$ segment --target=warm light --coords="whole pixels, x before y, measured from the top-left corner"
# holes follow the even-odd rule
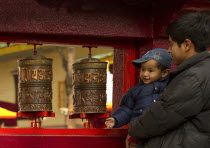
[[[112,104],[108,104],[107,106],[106,104],[106,111],[112,111]]]
[[[16,112],[11,111],[4,108],[1,108],[0,106],[0,119],[4,119],[7,118],[11,119],[12,118],[16,118],[17,117]]]
[[[70,108],[69,110],[70,114],[73,114],[74,113],[73,108]]]
[[[107,92],[107,97],[106,110],[108,111],[112,111],[112,101],[113,87],[113,74],[111,74],[108,70],[107,75],[107,89],[106,94]]]

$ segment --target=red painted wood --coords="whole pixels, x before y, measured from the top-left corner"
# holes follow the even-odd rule
[[[125,137],[117,137],[91,136],[93,137],[87,136],[71,136],[67,135],[63,136],[28,136],[8,135],[3,135],[5,136],[0,136],[0,147],[3,148],[125,148]]]
[[[72,6],[71,1],[66,1],[68,5],[58,6],[60,5],[54,6],[51,0],[44,0],[43,2],[36,0],[1,0],[0,4],[0,8],[1,12],[0,15],[1,19],[0,24],[0,32],[2,36],[6,34],[12,34],[18,37],[18,33],[21,36],[27,35],[31,36],[36,35],[42,36],[43,35],[49,35],[58,36],[62,35],[67,36],[78,36],[107,37],[111,38],[116,37],[127,37],[131,38],[146,37],[152,37],[152,18],[147,15],[147,12],[141,13],[135,13],[140,11],[125,6],[123,9],[109,9],[106,7],[102,10],[93,11],[83,10],[79,5],[75,8]],[[111,1],[107,1],[104,5],[110,6],[119,7]]]
[[[123,58],[124,50],[120,49],[114,49],[114,58],[113,75],[113,94],[112,113],[116,111],[119,107],[120,102],[123,94],[123,63],[122,65],[123,61]]]
[[[107,127],[105,125],[105,118],[110,117],[111,115],[111,113],[109,112],[105,113],[81,113],[73,114],[69,115],[69,119],[87,119],[88,121],[84,123],[84,128],[103,128]]]
[[[177,13],[187,12],[188,10],[193,11],[199,11],[208,9],[209,5],[208,0],[198,1],[200,0],[179,0],[173,1],[173,6],[171,6],[171,2],[166,0],[155,2],[151,5],[148,1],[144,0],[140,2],[141,4],[135,6],[123,5],[122,9],[112,9],[111,6],[114,8],[119,8],[122,4],[122,2],[114,3],[111,1],[105,1],[103,10],[92,11],[84,10],[78,5],[74,10],[68,10],[73,8],[70,1],[61,2],[61,5],[53,1],[47,0],[42,1],[38,0],[26,0],[28,1],[20,0],[2,0],[0,7],[1,12],[0,14],[1,18],[0,25],[0,40],[4,42],[34,43],[40,43],[44,44],[49,43],[72,44],[109,45],[120,45],[119,41],[123,44],[127,44],[132,41],[134,42],[141,38],[150,38],[163,36],[165,27]],[[93,8],[98,6],[96,5],[93,4]]]
[[[124,49],[124,53],[123,66],[123,93],[126,93],[130,87],[134,86],[135,82],[135,68],[132,64],[132,61],[135,60],[136,54],[136,49],[134,48],[130,48],[128,49]]]
[[[85,129],[52,129],[34,128],[0,128],[0,135],[40,135],[57,135],[80,136],[108,136],[115,137],[113,136],[120,137],[125,137],[127,134],[127,130],[125,129],[89,129],[83,128]]]
[[[23,117],[30,118],[45,117],[55,117],[55,113],[53,112],[43,111],[40,111],[36,112],[17,112],[17,117]]]
[[[168,38],[164,38],[166,39],[153,39],[153,48],[162,48],[168,50],[168,46],[169,48],[168,43]]]
[[[69,1],[58,2],[47,0],[15,0],[2,0],[0,7],[1,12],[0,15],[1,19],[0,24],[0,40],[4,42],[39,43],[81,44],[102,45],[113,45],[120,40],[122,44],[141,38],[150,38],[162,36],[165,26],[170,22],[171,18],[182,11],[190,10],[191,11],[199,11],[208,9],[209,4],[208,0],[177,0],[173,1],[173,7],[170,1],[164,0],[151,2],[146,0],[139,1],[136,5],[129,5],[129,1],[127,5],[122,1],[116,2],[110,1],[103,1],[103,5],[97,5],[97,2],[88,2],[89,6],[93,8],[93,11],[82,8],[87,4],[83,1],[80,1],[81,4],[76,4],[74,8],[73,2]],[[124,38],[124,43],[120,38]],[[103,10],[99,8],[102,6]]]
[[[121,37],[104,37],[100,36],[96,37],[87,36],[69,35],[71,36],[61,35],[57,35],[29,34],[19,33],[15,34],[5,33],[1,33],[0,36],[0,40],[1,42],[20,43],[26,43],[35,44],[33,43],[40,44],[51,44],[70,45],[76,45],[103,46],[114,47],[119,49],[121,48],[130,47],[137,43],[136,39],[135,38]]]
[[[105,118],[110,116],[110,113],[81,113],[77,114],[73,114],[69,115],[69,119],[78,119],[76,118],[85,119],[102,118]]]

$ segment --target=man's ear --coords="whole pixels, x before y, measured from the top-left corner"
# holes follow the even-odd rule
[[[167,77],[170,71],[171,70],[167,69],[163,71],[162,74],[162,78],[166,77],[166,75]]]
[[[185,51],[188,51],[194,47],[194,45],[190,39],[185,39],[184,41]]]

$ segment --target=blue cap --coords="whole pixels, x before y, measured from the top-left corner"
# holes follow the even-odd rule
[[[162,65],[170,69],[171,67],[172,62],[172,58],[171,54],[167,52],[167,50],[159,48],[157,48],[152,50],[151,50],[146,53],[142,58],[135,60],[132,61],[132,63],[135,67],[139,68],[141,67],[141,63],[151,60],[154,60],[158,62]]]

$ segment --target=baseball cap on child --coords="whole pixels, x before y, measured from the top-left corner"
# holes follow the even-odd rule
[[[139,68],[141,67],[141,63],[151,60],[154,60],[158,62],[162,65],[170,69],[171,67],[172,62],[172,58],[171,54],[167,52],[167,50],[159,48],[157,48],[152,50],[151,50],[146,53],[142,58],[135,60],[132,61],[132,63],[135,67]]]

